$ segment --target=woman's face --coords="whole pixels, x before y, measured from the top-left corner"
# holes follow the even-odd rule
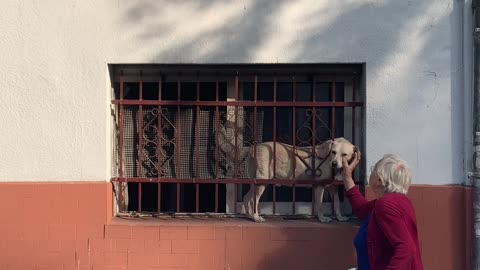
[[[383,193],[383,187],[380,179],[376,172],[377,163],[376,165],[371,168],[371,171],[369,179],[369,185],[370,187],[377,197],[380,197]]]

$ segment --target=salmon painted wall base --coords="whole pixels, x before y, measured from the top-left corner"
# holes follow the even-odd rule
[[[240,219],[221,221],[209,219],[204,220],[154,219],[145,220],[112,218],[112,191],[110,182],[76,182],[72,183],[0,183],[0,190],[0,270],[45,269],[51,270],[86,269],[155,270],[178,269],[240,270],[269,269],[345,269],[355,266],[355,256],[352,241],[358,226],[350,223],[321,224],[314,221],[271,221],[259,224]],[[467,187],[414,186],[409,193],[417,212],[422,251],[426,269],[468,269],[471,249],[471,191]]]

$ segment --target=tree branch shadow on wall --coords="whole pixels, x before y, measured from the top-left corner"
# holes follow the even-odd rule
[[[403,46],[399,33],[408,23],[424,15],[429,6],[436,4],[428,1],[391,1],[376,5],[366,1],[352,6],[340,1],[334,8],[343,8],[340,16],[326,24],[322,24],[323,18],[320,12],[303,19],[311,23],[310,31],[302,34],[300,39],[287,42],[295,47],[295,53],[286,56],[281,54],[278,59],[287,59],[291,63],[307,63],[324,59],[329,62],[345,61],[344,53],[353,57],[350,62],[364,62],[367,58],[376,60],[366,63],[367,72],[382,74],[382,68],[389,64],[392,55]],[[275,19],[279,25],[272,24],[272,17],[289,1],[254,1],[238,14],[224,19],[224,23],[220,26],[198,32],[192,29],[193,37],[166,48],[161,47],[153,53],[149,63],[255,63],[255,52],[267,42],[271,42],[271,32],[278,30],[274,27],[281,27],[282,18]],[[257,254],[259,269],[296,269],[300,263],[307,262],[304,269],[340,269],[335,267],[349,268],[354,261],[350,255],[346,259],[340,255],[353,253],[353,245],[346,244],[354,239],[352,233],[341,236],[344,242],[340,250],[331,248],[339,240],[328,237],[316,236],[312,231],[312,239],[303,241],[279,241],[279,246],[264,254]],[[160,20],[156,23],[140,30],[134,35],[146,44],[163,44],[162,36],[175,37],[176,25],[182,20],[164,21]],[[161,4],[153,1],[148,1],[132,5],[126,12],[127,22],[125,26],[140,24],[145,16],[153,16],[162,10]],[[441,31],[425,31],[426,41],[420,51],[420,55],[433,63],[436,59],[438,50],[429,50],[442,40]],[[402,93],[391,93],[389,100],[396,102],[411,102],[408,92],[421,91],[425,89],[409,89]],[[215,1],[198,1],[193,8],[199,13],[207,11],[219,3]],[[444,27],[454,19],[451,13],[448,17],[435,18],[435,25]],[[459,147],[464,138],[452,128],[452,146]],[[460,95],[456,95],[453,90],[459,87],[452,81],[452,104],[461,104]],[[462,122],[461,113],[453,108],[451,123],[458,123]],[[428,106],[433,93],[425,93],[425,99],[416,101]],[[319,254],[327,254],[331,261],[320,261]],[[295,238],[287,228],[285,234],[287,239]],[[452,158],[453,168],[457,167],[459,160]],[[440,48],[451,53],[452,59],[454,54],[450,48]],[[279,41],[290,37],[278,36]],[[298,254],[294,250],[308,250]],[[445,71],[454,74],[457,70]],[[431,71],[438,75],[444,72]],[[213,49],[204,49],[210,45]],[[464,157],[456,156],[460,160]]]

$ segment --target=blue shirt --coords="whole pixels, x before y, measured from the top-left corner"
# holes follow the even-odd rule
[[[367,245],[367,232],[368,224],[370,217],[370,212],[368,216],[362,223],[354,239],[354,245],[356,249],[357,255],[357,269],[360,270],[368,270],[370,269],[369,265],[369,261]]]

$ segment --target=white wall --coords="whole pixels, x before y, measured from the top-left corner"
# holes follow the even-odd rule
[[[275,1],[246,0],[242,1],[157,1],[97,0],[32,1],[8,0],[2,2],[0,13],[0,90],[0,106],[2,133],[0,141],[0,181],[20,180],[37,181],[105,180],[109,178],[110,130],[108,125],[110,92],[108,88],[107,63],[250,63],[365,62],[367,70],[367,163],[371,165],[386,152],[400,153],[412,166],[415,174],[414,183],[441,184],[464,182],[462,169],[464,132],[463,61],[463,30],[463,1],[433,0],[399,0]]]

